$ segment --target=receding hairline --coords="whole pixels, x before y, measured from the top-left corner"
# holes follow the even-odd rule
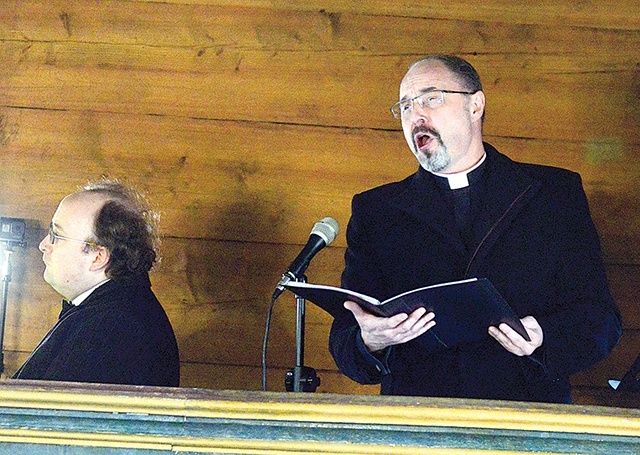
[[[88,202],[92,204],[95,203],[100,203],[98,210],[107,202],[111,199],[106,193],[100,193],[89,191],[80,190],[80,191],[75,192],[68,195],[61,202],[68,201],[71,203],[77,203]]]
[[[457,83],[466,90],[470,90],[475,92],[483,90],[481,78],[474,66],[466,60],[460,57],[454,55],[440,54],[431,54],[417,61],[410,65],[403,79],[403,82],[408,75],[420,68],[438,67],[446,70]]]
[[[80,204],[87,203],[94,209],[93,218],[95,220],[105,205],[110,202],[115,202],[121,204],[126,207],[132,204],[126,197],[117,193],[112,192],[108,190],[91,190],[81,189],[68,195],[61,202],[67,201],[73,204]]]
[[[440,60],[436,58],[427,57],[416,62],[409,66],[401,82],[403,84],[407,77],[416,71],[422,69],[426,69],[436,67],[446,70],[460,85],[464,85],[464,80],[454,71],[448,67],[445,63]]]

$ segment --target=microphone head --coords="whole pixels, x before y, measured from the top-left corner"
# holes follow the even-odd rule
[[[336,220],[330,217],[325,217],[314,225],[311,234],[315,234],[321,237],[325,241],[325,245],[329,245],[333,241],[337,235],[339,231],[338,224]]]

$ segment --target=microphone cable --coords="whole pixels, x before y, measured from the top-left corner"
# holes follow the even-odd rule
[[[267,390],[267,354],[268,340],[271,322],[273,311],[277,297],[277,296],[272,297],[272,298],[268,308],[265,325],[265,329],[263,341],[262,354],[262,390],[266,392]]]

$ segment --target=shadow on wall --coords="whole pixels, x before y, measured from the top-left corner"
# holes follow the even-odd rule
[[[258,373],[261,363],[261,354],[265,321],[271,294],[281,275],[298,246],[293,246],[233,240],[215,240],[195,239],[183,241],[185,278],[191,298],[179,310],[176,331],[179,341],[182,361],[208,365],[213,369],[238,367],[246,372],[248,366],[253,373],[251,379],[239,378],[232,388],[260,390],[260,377]],[[248,239],[265,237],[259,233],[272,232],[274,238],[285,238],[284,233],[278,231],[277,224],[271,221],[269,215],[274,210],[263,201],[251,200],[230,205],[223,211],[216,213],[216,224],[209,232],[231,233],[230,237]],[[272,321],[269,344],[269,363],[288,368],[295,364],[295,315],[277,310]],[[184,379],[192,385],[195,379]]]

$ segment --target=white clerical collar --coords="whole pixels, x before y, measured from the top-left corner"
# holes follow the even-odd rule
[[[469,186],[468,174],[479,167],[484,161],[486,157],[486,152],[485,152],[479,162],[471,168],[467,170],[455,173],[444,173],[432,172],[434,175],[445,178],[448,180],[450,188],[453,190],[463,188]]]
[[[79,305],[87,299],[93,291],[110,280],[109,278],[108,278],[97,284],[88,290],[82,293],[72,300],[71,299],[71,304],[75,306]]]

